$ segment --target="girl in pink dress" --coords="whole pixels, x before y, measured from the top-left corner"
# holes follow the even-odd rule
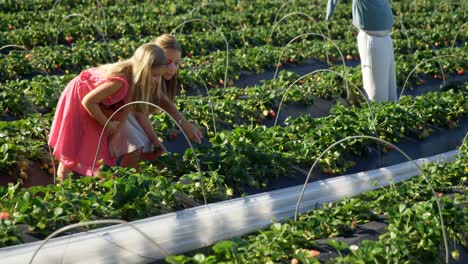
[[[95,171],[92,170],[100,135],[110,113],[116,110],[119,106],[132,101],[149,101],[154,91],[159,89],[161,77],[168,69],[169,65],[168,60],[163,50],[155,44],[144,44],[136,50],[132,57],[126,60],[89,69],[82,72],[67,85],[59,100],[52,125],[48,143],[53,149],[53,155],[60,161],[57,173],[59,180],[62,180],[73,171],[82,175],[96,175],[98,167],[102,164],[113,166],[116,162],[116,158],[108,148],[108,140],[118,132],[124,124],[130,111],[149,112],[148,106],[144,104],[138,104],[126,107],[117,119],[110,121],[106,128],[98,155]]]
[[[143,160],[154,160],[166,151],[164,146],[159,140],[150,120],[148,113],[144,113],[135,111],[130,113],[127,121],[122,132],[116,137],[114,137],[110,144],[120,158],[117,162],[121,167],[131,167],[139,171],[139,163]],[[162,48],[169,61],[172,63],[167,72],[162,75],[161,84],[160,88],[152,97],[151,102],[159,106],[166,111],[176,120],[187,135],[193,142],[200,143],[203,136],[199,129],[192,123],[185,119],[183,115],[179,112],[174,103],[177,90],[177,80],[182,51],[178,42],[173,35],[163,34],[152,42]],[[160,112],[154,108],[149,113],[155,113]]]

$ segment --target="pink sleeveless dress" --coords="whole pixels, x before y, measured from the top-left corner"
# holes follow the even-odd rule
[[[91,175],[93,165],[100,136],[103,128],[86,110],[82,105],[82,100],[86,94],[95,88],[104,83],[116,80],[121,81],[123,84],[117,92],[100,103],[106,108],[117,103],[126,103],[128,99],[129,87],[128,81],[122,77],[116,77],[104,78],[98,68],[92,68],[82,72],[67,85],[58,102],[54,118],[49,136],[49,140],[48,144],[53,148],[53,155],[65,165],[74,171],[82,175]],[[93,175],[97,175],[97,171],[101,164],[105,164],[111,166],[115,165],[117,157],[112,157],[108,150],[108,134],[104,133],[99,151],[95,168]]]

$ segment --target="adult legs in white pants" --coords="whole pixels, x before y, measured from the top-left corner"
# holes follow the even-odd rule
[[[364,89],[369,99],[369,100],[378,102],[385,101],[397,101],[396,86],[396,75],[392,40],[389,35],[383,36],[379,36],[371,35],[361,30],[358,35],[358,47],[360,55]]]

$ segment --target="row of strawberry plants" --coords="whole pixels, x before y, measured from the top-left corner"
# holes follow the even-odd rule
[[[148,216],[148,212],[157,214],[162,209],[158,206],[152,209],[148,207],[157,199],[167,201],[162,204],[170,208],[175,205],[171,195],[178,191],[186,192],[196,199],[201,199],[199,179],[193,158],[194,153],[188,150],[184,157],[168,155],[160,160],[166,164],[166,169],[160,172],[155,166],[148,164],[142,167],[142,174],[136,174],[131,170],[112,168],[103,174],[108,176],[103,179],[86,177],[77,181],[68,181],[60,186],[38,187],[21,190],[12,186],[3,190],[4,195],[1,209],[13,216],[12,223],[26,223],[40,233],[46,233],[64,225],[69,221],[101,218],[122,217],[129,220]],[[241,194],[248,188],[258,188],[267,186],[272,179],[287,176],[293,164],[305,165],[310,163],[319,153],[336,140],[351,135],[363,133],[368,130],[368,110],[356,108],[345,108],[337,106],[330,117],[308,120],[304,117],[300,117],[284,128],[278,127],[267,128],[263,126],[251,127],[241,126],[231,131],[222,131],[211,139],[211,147],[200,146],[195,153],[200,160],[210,200],[224,199],[234,193]],[[449,91],[444,93],[435,93],[415,98],[410,98],[398,104],[373,105],[373,111],[382,115],[377,114],[377,128],[382,136],[393,142],[397,141],[404,132],[394,129],[417,130],[425,121],[438,126],[448,125],[448,118],[453,121],[466,116],[466,95],[462,92]],[[336,166],[331,173],[340,173],[353,164],[340,164],[350,153],[359,154],[369,142],[355,141],[348,147],[341,146],[321,160],[322,167]],[[29,140],[25,139],[24,150],[32,151]],[[147,186],[156,186],[168,192],[156,191]],[[421,123],[415,123],[416,116],[421,116]],[[37,137],[40,131],[35,135],[27,135],[31,138]],[[165,176],[155,178],[152,174]],[[396,113],[388,114],[392,108]],[[40,125],[34,125],[40,130]],[[84,203],[86,208],[80,208]],[[161,183],[162,179],[168,179]]]
[[[347,108],[338,105],[333,107],[331,115],[321,118],[312,118],[306,115],[287,121],[287,127],[246,126],[242,125],[232,130],[227,130],[219,132],[210,140],[212,147],[221,151],[213,151],[207,147],[200,148],[197,152],[201,162],[210,168],[214,166],[219,169],[218,174],[227,176],[223,181],[230,186],[234,186],[242,193],[243,181],[245,186],[265,186],[271,180],[263,174],[256,178],[259,168],[250,173],[249,166],[245,166],[239,174],[233,175],[227,172],[233,168],[237,168],[237,160],[252,160],[252,153],[243,151],[254,147],[255,151],[264,155],[271,155],[276,158],[269,160],[265,159],[261,164],[252,166],[274,167],[281,158],[286,160],[287,168],[294,164],[307,169],[323,151],[337,140],[358,134],[366,134],[375,135],[373,131],[369,131],[374,125],[379,137],[395,143],[407,137],[421,140],[429,136],[433,131],[434,127],[454,127],[458,125],[459,120],[467,117],[466,92],[450,90],[446,92],[432,92],[426,95],[418,97],[404,97],[399,103],[373,104],[371,110],[364,108]],[[365,156],[369,149],[375,142],[371,140],[359,140],[336,146],[333,151],[326,154],[319,162],[322,170],[326,173],[331,175],[345,173],[350,167],[354,167],[353,156]],[[220,157],[225,159],[227,163],[215,163]],[[373,114],[376,122],[370,122],[370,110]],[[186,159],[190,161],[193,154],[188,151]],[[389,147],[382,149],[386,152],[393,150]],[[226,156],[218,154],[225,152]],[[276,178],[277,174],[270,177]],[[235,165],[229,165],[232,161]]]
[[[102,28],[106,28],[108,35],[114,38],[120,37],[135,38],[145,35],[156,35],[170,30],[187,19],[189,14],[171,11],[170,7],[164,8],[156,7],[151,4],[127,6],[124,12],[120,6],[106,7],[107,20],[102,19],[99,11],[93,6],[80,9],[78,13],[93,19],[93,23]],[[4,39],[0,36],[0,44],[14,44],[32,47],[39,45],[49,45],[55,43],[58,24],[63,22],[64,33],[59,38],[61,44],[69,44],[70,38],[79,39],[92,37],[91,41],[102,38],[89,22],[78,23],[74,21],[62,21],[62,14],[66,10],[59,10],[52,15],[48,13],[41,13],[34,15],[35,20],[31,20],[31,13],[21,14],[16,13],[10,17],[6,13],[5,25],[0,24],[0,28],[9,29],[3,33]],[[198,10],[190,17],[210,20],[225,32],[232,33],[232,30],[239,30],[239,24],[243,28],[248,27],[269,26],[270,32],[273,21],[276,16],[275,11],[279,10],[279,5],[270,3],[266,9],[264,4],[259,4],[243,6],[230,6],[228,11],[213,15],[212,10],[208,13],[201,14],[203,9]],[[430,21],[421,24],[440,33],[452,32],[451,37],[455,34],[466,13],[454,11],[451,13],[443,13],[432,15]],[[337,13],[331,25],[331,38],[346,36],[349,31],[349,6]],[[323,30],[328,28],[323,20],[324,13],[311,4],[299,6],[295,5],[292,11],[305,13],[313,17],[320,17],[321,21],[319,27]],[[421,30],[419,20],[413,23],[414,18],[427,18],[427,13],[411,13],[411,17],[401,14],[404,18],[396,20],[402,20],[407,29],[416,29]],[[193,30],[199,31],[212,30],[211,26],[206,24],[189,24],[183,27],[184,32],[194,34]],[[151,19],[141,20],[142,17],[148,18],[161,16],[153,21]],[[204,7],[215,9],[220,4]],[[232,14],[232,9],[240,12],[236,15]],[[23,29],[16,28],[15,25],[22,25]],[[32,21],[35,23],[31,25],[27,21]],[[254,19],[258,16],[264,19]],[[441,27],[445,30],[436,30]],[[126,25],[121,25],[124,20]],[[63,37],[68,36],[68,41]],[[254,11],[255,16],[251,17]],[[263,24],[258,23],[263,20]],[[251,36],[257,34],[247,34]]]
[[[30,76],[44,71],[51,72],[77,72],[86,65],[95,65],[110,60],[110,54],[114,58],[127,58],[137,46],[153,39],[149,37],[136,42],[120,40],[110,43],[109,47],[104,43],[96,45],[92,48],[85,42],[70,47],[56,46],[55,52],[51,52],[49,47],[39,47],[34,49],[30,55],[19,51],[10,52],[10,55],[0,55],[2,62],[2,72],[0,76],[2,80]],[[282,50],[280,47],[262,46],[263,47],[241,48],[230,51],[230,60],[229,75],[231,79],[236,79],[241,69],[259,72],[275,65]],[[185,65],[200,68],[199,75],[211,86],[217,86],[219,80],[224,80],[226,51],[218,51],[207,56],[185,57],[182,66]],[[299,62],[312,57],[317,57],[325,60],[327,53],[336,60],[340,56],[334,45],[316,40],[311,40],[290,45],[283,55],[280,61],[285,62]],[[445,70],[454,72],[465,67],[466,62],[462,59],[467,51],[463,48],[444,48],[439,50],[425,51],[425,58],[431,58],[438,54],[449,54],[455,57],[447,61],[451,68]],[[335,41],[341,50],[350,59],[356,58],[357,54],[355,44],[348,41]],[[198,84],[202,83],[194,72],[184,69],[181,73],[181,83],[186,86],[194,83]],[[399,58],[410,58],[406,61],[413,61],[413,65],[417,63],[412,59],[412,55],[400,55],[396,55],[397,65],[400,65]],[[399,83],[403,82],[405,76],[399,75]],[[403,73],[409,73],[409,69]],[[432,64],[438,63],[433,60]]]
[[[339,257],[321,260],[330,263],[387,263],[439,261],[444,257],[439,249],[444,246],[437,204],[423,176],[418,176],[392,187],[364,193],[354,198],[348,198],[332,204],[325,204],[300,216],[298,221],[287,220],[283,223],[273,223],[269,228],[247,236],[219,242],[213,246],[208,253],[194,253],[190,256],[179,255],[166,258],[167,263],[245,263],[323,263],[318,260],[321,248],[315,240],[321,238],[331,238],[339,236],[351,235],[358,230],[361,224],[378,219],[378,215],[385,215],[387,224],[385,232],[379,236],[378,241],[364,240],[358,245],[351,245],[332,239],[327,242],[338,252]],[[443,196],[446,192],[453,193],[454,189],[467,184],[468,142],[460,148],[460,154],[454,162],[443,164],[434,163],[426,165],[423,169],[432,185],[438,194],[442,208],[446,233],[449,240],[463,245],[466,251],[468,247],[465,232],[468,227],[466,223],[467,203],[468,192],[456,193],[454,199]],[[457,261],[460,254],[458,250],[451,248],[451,259]]]
[[[58,10],[53,13],[39,13],[36,20],[31,20],[30,12],[23,15],[13,14],[11,18],[7,15],[5,21],[0,26],[4,30],[0,36],[0,45],[12,44],[23,45],[30,47],[54,44],[60,25],[62,33],[59,39],[61,44],[70,44],[63,37],[68,36],[75,39],[100,40],[101,36],[93,24],[106,31],[108,36],[114,39],[122,37],[131,38],[138,38],[144,35],[157,35],[163,32],[169,32],[178,25],[191,18],[203,19],[215,24],[217,28],[225,32],[247,27],[266,26],[272,22],[274,12],[279,6],[269,6],[266,10],[257,4],[245,8],[249,8],[241,13],[234,15],[232,10],[221,9],[223,12],[216,14],[202,14],[198,11],[192,14],[176,12],[167,12],[167,8],[158,7],[151,4],[127,6],[124,10],[118,6],[114,8],[105,8],[106,19],[103,18],[100,10],[93,6],[86,9],[81,9],[77,13],[90,19],[84,21],[80,18],[70,18],[64,21],[64,13],[69,13],[64,10]],[[180,29],[182,32],[189,33],[208,31],[214,30],[211,25],[204,23],[189,24]],[[318,16],[319,12],[308,7],[307,13],[315,12],[314,16]],[[265,16],[269,18],[264,20],[255,19],[256,16]],[[76,23],[76,19],[80,19],[80,23]],[[232,9],[239,8],[233,5]],[[24,21],[29,19],[31,22]]]
[[[98,4],[97,1],[89,0],[83,0],[79,1],[73,0],[63,0],[59,1],[55,0],[32,0],[30,1],[4,1],[0,2],[0,10],[7,13],[20,14],[26,11],[32,11],[36,12],[41,11],[49,11],[54,8],[60,7],[66,10],[78,10],[89,7],[90,5],[94,7]],[[144,1],[126,0],[125,1],[119,0],[102,0],[98,2],[104,7],[119,6],[130,4],[136,4],[148,1]],[[178,1],[179,3],[182,1]],[[166,5],[169,3],[165,3]]]
[[[187,110],[192,118],[210,130],[211,122],[205,111],[211,111],[211,99],[216,118],[231,124],[236,124],[243,120],[253,121],[265,118],[270,113],[262,114],[270,110],[278,104],[289,86],[291,87],[285,97],[285,103],[299,103],[307,105],[314,103],[314,96],[329,100],[346,94],[344,83],[329,72],[324,72],[304,78],[295,85],[291,86],[293,82],[301,76],[288,71],[280,71],[278,78],[264,82],[264,84],[242,89],[231,87],[210,90],[210,97],[181,95],[177,100],[178,109]],[[4,90],[0,95],[0,107],[8,114],[21,118],[32,113],[34,109],[41,112],[49,112],[54,109],[62,89],[74,75],[66,75],[62,76],[36,76],[31,80],[6,81]],[[359,74],[357,69],[352,68],[348,75],[351,77]],[[341,66],[334,67],[338,72],[343,70]],[[351,86],[351,94],[358,92]],[[360,86],[360,80],[356,80],[356,85]],[[356,79],[361,77],[357,75]]]
[[[273,118],[275,113],[272,109],[280,100],[284,90],[272,90],[281,86],[285,78],[291,80],[292,73],[281,74],[277,82],[271,81],[263,85],[244,89],[242,93],[236,88],[213,90],[211,97],[217,122],[218,130],[224,123],[224,128],[230,128],[237,123],[257,120],[259,118]],[[20,169],[24,167],[22,162],[17,162],[23,158],[40,160],[43,167],[51,167],[44,152],[42,143],[46,139],[45,131],[37,116],[33,116],[17,121],[1,122],[2,126],[6,128],[2,136],[2,144],[6,144],[3,150],[5,157],[1,163],[0,169],[9,171],[10,174],[17,174]],[[2,98],[2,108],[23,118],[32,113],[32,108],[38,108],[41,112],[54,110],[60,91],[73,75],[68,75],[57,78],[44,78],[36,75],[31,83],[25,80],[14,83],[7,82],[7,87],[11,90],[5,90],[6,97]],[[185,96],[177,99],[178,108],[187,113],[188,118],[196,123],[206,127],[209,135],[213,135],[211,116],[206,114],[210,111],[210,104],[207,97],[193,96]],[[293,87],[290,91],[286,103],[293,103],[312,104],[313,100],[311,85],[304,84]],[[166,115],[154,117],[154,122],[161,136],[165,135],[169,137],[175,127]],[[52,114],[48,114],[42,117],[45,123],[46,128],[50,126]],[[303,91],[306,87],[310,92]],[[30,145],[30,150],[24,147]],[[240,95],[246,97],[241,100]],[[262,114],[267,110],[267,114]]]
[[[271,25],[263,26],[248,26],[241,20],[242,28],[222,28],[214,32],[212,28],[204,29],[208,24],[196,22],[183,27],[190,35],[182,35],[181,42],[184,49],[187,53],[196,54],[225,48],[225,43],[218,32],[224,32],[231,47],[237,48],[245,45],[252,46],[264,45],[268,42],[273,29]],[[38,23],[33,27],[24,29],[17,29],[13,31],[1,33],[7,38],[2,38],[0,33],[0,46],[12,44],[33,48],[39,45],[55,45],[57,40],[60,44],[69,45],[77,40],[89,42],[102,41],[102,34],[88,22],[65,21],[60,30],[56,27],[58,22],[45,25]],[[334,21],[328,27],[328,22],[322,20],[315,23],[305,20],[308,25],[304,26],[304,20],[297,20],[285,24],[284,21],[275,31],[276,33],[271,43],[279,46],[296,36],[303,33],[316,32],[322,31],[333,39],[343,39],[343,37],[354,40],[355,31],[350,31],[349,21],[342,19]],[[119,17],[111,17],[109,23],[106,22],[107,34],[115,38],[136,39],[150,35],[157,35],[163,32],[169,32],[183,21],[155,21],[147,27],[139,21],[134,22],[130,19]],[[451,29],[447,29],[445,24],[427,28],[411,27],[401,35],[401,41],[407,42],[406,36],[410,37],[412,47],[423,48],[428,44],[418,45],[422,38],[431,40],[435,44],[449,46],[457,32],[456,25],[462,26],[458,20],[451,23]],[[460,34],[457,39],[463,42],[466,38],[465,34]],[[411,52],[404,49],[409,45],[405,43],[400,49],[406,53]],[[187,30],[188,26],[194,27],[197,31]],[[160,29],[159,25],[164,25],[168,28]],[[140,15],[133,19],[141,19]],[[225,20],[226,15],[220,15]]]

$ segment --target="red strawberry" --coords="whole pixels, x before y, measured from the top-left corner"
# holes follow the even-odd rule
[[[458,76],[459,75],[463,75],[464,73],[464,69],[460,69],[458,70],[457,71]]]
[[[289,61],[291,63],[295,63],[296,62],[294,58],[290,58]]]
[[[267,115],[268,118],[273,118],[277,115],[276,114],[274,110],[270,110]]]
[[[170,136],[171,139],[173,139],[177,138],[177,134],[175,133],[171,133]]]
[[[57,63],[58,64],[55,64],[54,68],[55,66],[55,70],[60,70],[61,68],[61,64]]]
[[[71,44],[73,42],[73,38],[71,36],[67,36],[66,35],[65,40],[67,44]]]
[[[223,86],[224,86],[224,82],[225,84],[224,80],[220,79],[219,82],[220,85]]]
[[[435,75],[433,75],[434,80],[435,79],[439,79],[439,77],[436,73]]]
[[[0,220],[3,219],[9,219],[10,216],[8,212],[0,212]]]
[[[388,152],[393,150],[395,148],[391,145],[389,144],[385,146],[385,148]]]

